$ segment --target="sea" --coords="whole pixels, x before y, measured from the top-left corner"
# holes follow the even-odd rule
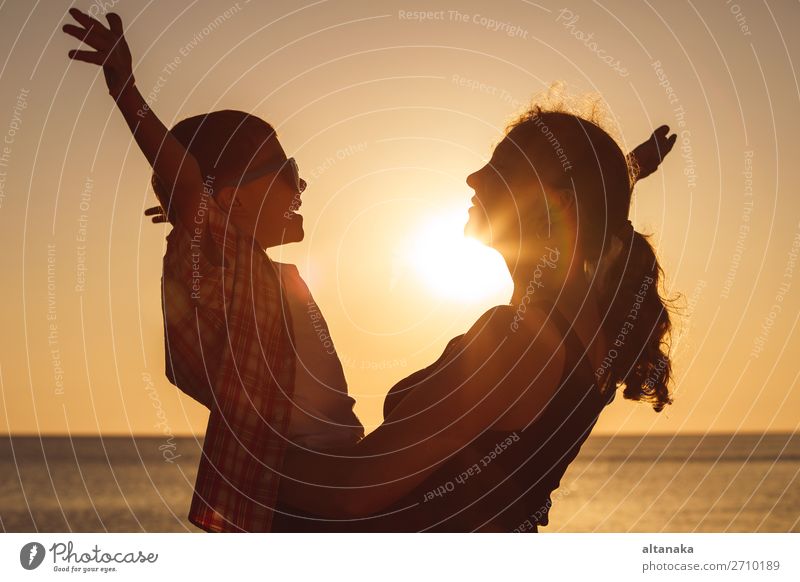
[[[800,532],[800,433],[734,434],[662,436],[591,436],[553,494],[549,525],[539,530],[546,532]],[[202,445],[202,437],[161,438],[123,437],[4,437],[0,437],[0,530],[7,532],[194,532],[199,531],[186,519]]]

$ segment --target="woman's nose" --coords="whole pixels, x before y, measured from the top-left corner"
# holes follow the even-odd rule
[[[466,182],[468,186],[474,190],[477,189],[479,179],[479,175],[482,170],[478,170],[467,176]]]

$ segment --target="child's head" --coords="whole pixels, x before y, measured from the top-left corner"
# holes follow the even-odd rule
[[[196,159],[203,177],[213,188],[214,196],[221,207],[228,211],[232,222],[244,232],[254,237],[264,248],[302,240],[303,235],[302,217],[295,212],[300,204],[300,195],[306,184],[299,177],[294,160],[288,160],[273,128],[260,118],[240,111],[224,110],[187,118],[175,125],[170,131]],[[169,199],[169,194],[154,174],[151,183],[161,199]]]

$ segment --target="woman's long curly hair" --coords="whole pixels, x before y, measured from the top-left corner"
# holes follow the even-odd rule
[[[657,413],[672,401],[668,386],[672,372],[669,342],[672,326],[667,300],[658,292],[665,276],[648,236],[626,227],[633,186],[637,170],[634,162],[628,160],[615,140],[591,119],[599,109],[594,105],[589,116],[576,115],[552,106],[534,105],[508,126],[507,136],[520,147],[529,159],[542,160],[554,173],[546,178],[551,186],[575,191],[575,222],[590,284],[598,290],[599,308],[609,349],[597,373],[600,378],[600,389],[605,391],[624,385],[623,395],[627,399],[649,403]]]

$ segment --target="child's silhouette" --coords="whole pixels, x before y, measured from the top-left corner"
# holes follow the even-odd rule
[[[174,229],[169,234],[162,282],[167,377],[179,388],[209,408],[210,416],[190,514],[190,521],[207,531],[265,531],[270,525],[286,443],[321,449],[355,443],[363,434],[363,427],[353,413],[342,368],[331,340],[319,341],[319,330],[328,327],[295,266],[271,262],[265,249],[303,239],[302,217],[297,213],[305,186],[295,162],[285,154],[272,127],[263,120],[239,111],[220,111],[185,119],[169,132],[146,103],[136,87],[120,17],[108,13],[109,29],[75,8],[69,12],[81,26],[65,25],[63,30],[97,50],[70,50],[69,57],[103,66],[108,89],[153,169],[153,188]]]

